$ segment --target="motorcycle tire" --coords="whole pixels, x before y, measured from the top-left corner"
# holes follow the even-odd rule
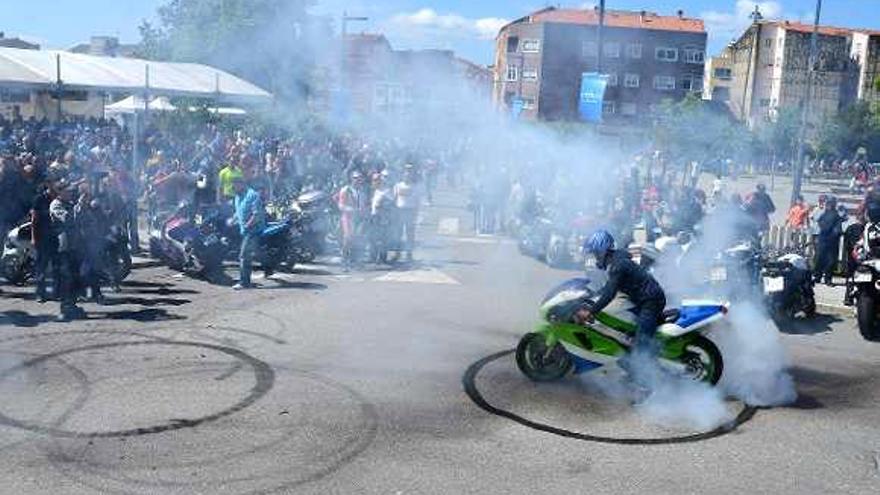
[[[880,319],[878,319],[878,309],[876,306],[877,301],[876,294],[869,291],[860,291],[857,303],[857,318],[859,330],[864,339],[871,342],[880,342]]]
[[[690,376],[694,381],[701,381],[713,386],[717,384],[723,373],[724,364],[722,354],[714,343],[708,339],[702,336],[697,336],[685,346],[685,351],[679,360],[686,365],[687,369],[686,376]]]
[[[573,367],[573,361],[562,345],[557,343],[555,347],[548,351],[544,334],[528,333],[520,341],[516,350],[516,362],[518,367],[530,380],[538,382],[546,382],[559,380],[571,371]]]
[[[13,260],[3,260],[3,264],[2,268],[3,272],[3,276],[10,284],[18,286],[19,285],[24,285],[30,277],[31,269],[28,265],[30,263],[17,263]]]

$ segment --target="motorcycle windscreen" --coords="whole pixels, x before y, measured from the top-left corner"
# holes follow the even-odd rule
[[[593,293],[589,286],[591,282],[588,278],[574,278],[564,282],[550,290],[541,301],[542,306],[562,292],[587,292],[591,294]]]

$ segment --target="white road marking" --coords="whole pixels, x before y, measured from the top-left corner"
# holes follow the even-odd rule
[[[395,271],[373,279],[373,281],[384,282],[413,283],[439,284],[452,285],[461,285],[458,281],[446,274],[434,268],[421,269],[406,271]]]
[[[440,235],[455,236],[459,234],[460,224],[459,219],[455,217],[446,217],[441,219],[438,224],[438,234]]]

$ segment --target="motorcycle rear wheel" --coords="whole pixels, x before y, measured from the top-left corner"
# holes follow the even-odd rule
[[[859,292],[857,304],[857,318],[859,330],[864,339],[871,342],[880,342],[880,319],[878,319],[878,312],[876,295],[868,290],[864,290]]]
[[[551,350],[547,348],[545,335],[533,333],[528,333],[520,341],[516,350],[516,363],[520,370],[531,380],[539,382],[557,381],[570,372],[573,367],[572,359],[562,345],[557,343]]]
[[[723,370],[723,359],[721,353],[715,344],[708,339],[702,336],[698,336],[689,343],[688,343],[683,354],[679,359],[686,367],[685,376],[695,381],[701,381],[711,385],[716,385],[722,376]]]

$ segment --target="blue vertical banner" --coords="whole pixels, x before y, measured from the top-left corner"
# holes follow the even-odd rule
[[[511,101],[510,110],[511,108],[511,115],[513,119],[518,119],[524,108],[524,102],[522,98],[516,98]]]
[[[581,120],[588,122],[598,123],[602,122],[604,96],[607,84],[607,76],[594,72],[582,74],[579,96],[579,100],[578,109]]]

